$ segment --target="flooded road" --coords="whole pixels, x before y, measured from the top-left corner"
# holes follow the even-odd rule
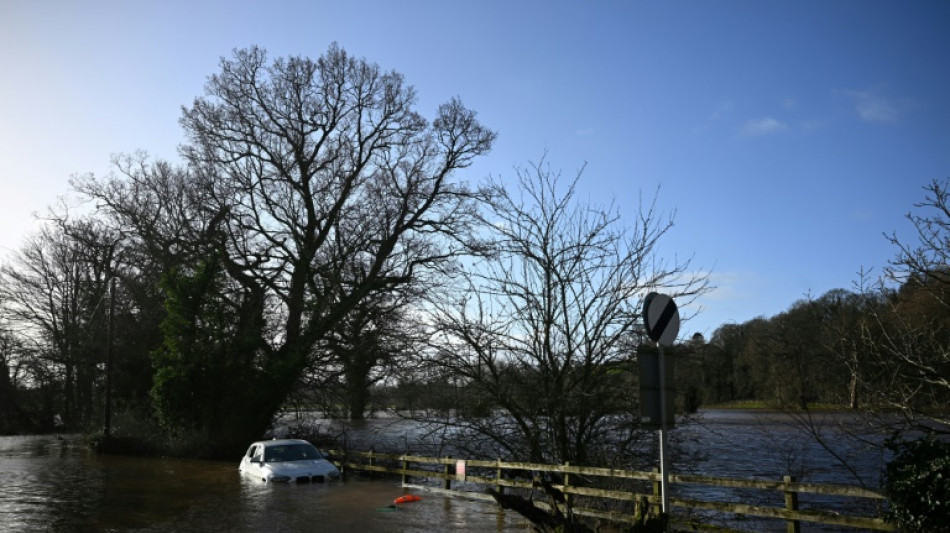
[[[47,531],[56,532],[254,532],[353,531],[394,533],[440,531],[529,531],[527,523],[519,516],[501,511],[487,503],[420,492],[423,500],[399,506],[398,510],[385,509],[394,499],[406,492],[397,481],[371,481],[351,478],[346,481],[307,485],[267,484],[243,477],[237,470],[237,461],[230,463],[96,455],[88,450],[79,439],[50,436],[0,437],[0,468],[4,481],[0,485],[0,531],[21,532]]]
[[[42,531],[67,532],[257,532],[350,531],[393,533],[443,531],[512,532],[531,531],[527,522],[517,514],[503,511],[490,503],[417,491],[423,500],[401,506],[396,510],[384,509],[406,491],[397,480],[368,480],[351,475],[346,481],[307,485],[266,484],[240,475],[237,462],[220,462],[96,455],[78,438],[60,439],[54,436],[0,437],[0,532]],[[850,415],[842,413],[819,414],[811,427],[854,469],[850,470],[804,432],[799,421],[789,415],[759,411],[707,410],[696,423],[680,424],[673,432],[673,473],[694,473],[726,477],[773,479],[792,474],[802,481],[856,485],[860,481],[876,489],[885,459],[878,446],[881,436],[863,435],[859,442],[844,437],[856,428]],[[407,422],[380,419],[347,428],[348,437],[375,447],[410,446],[417,429]],[[690,485],[673,485],[672,496],[782,507],[783,494]],[[747,519],[737,524],[736,516],[698,513],[702,521],[750,531],[785,531],[784,522]],[[802,494],[800,507],[873,515],[874,507],[856,509],[854,501],[839,501],[829,497]],[[808,531],[837,531],[841,530],[809,524]],[[434,450],[421,455],[439,455]]]

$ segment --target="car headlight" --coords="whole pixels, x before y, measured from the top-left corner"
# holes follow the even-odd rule
[[[269,481],[274,482],[287,482],[291,480],[292,479],[288,476],[282,475],[274,475],[269,478]]]

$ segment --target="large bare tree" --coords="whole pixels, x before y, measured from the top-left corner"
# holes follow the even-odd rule
[[[316,344],[368,294],[396,288],[449,267],[452,258],[475,243],[470,231],[474,221],[473,192],[455,180],[455,172],[489,150],[496,134],[482,126],[456,98],[440,106],[430,123],[415,111],[416,93],[398,73],[385,71],[332,45],[317,61],[302,56],[268,60],[264,50],[253,48],[236,51],[207,82],[205,95],[183,110],[182,124],[189,140],[181,149],[197,179],[210,184],[212,216],[220,220],[219,244],[227,275],[249,291],[266,296],[267,334],[257,346],[258,360],[268,378],[268,394],[260,399],[261,409],[247,418],[249,432],[262,431],[305,369]]]
[[[517,171],[517,187],[511,188],[493,182],[493,197],[483,219],[494,246],[493,255],[475,265],[457,294],[440,305],[434,339],[436,362],[459,389],[462,403],[445,418],[429,418],[458,427],[464,437],[456,442],[468,452],[535,461],[604,462],[622,456],[641,435],[633,375],[634,355],[630,340],[634,333],[643,297],[651,290],[663,290],[682,298],[681,303],[704,290],[707,278],[690,272],[689,262],[666,262],[658,255],[658,244],[673,226],[673,218],[658,213],[653,202],[638,206],[633,226],[623,226],[617,207],[600,208],[579,203],[575,196],[581,172],[572,180],[564,181],[542,161]]]

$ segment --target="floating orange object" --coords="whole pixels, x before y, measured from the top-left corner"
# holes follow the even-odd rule
[[[421,497],[412,494],[408,494],[397,498],[394,501],[395,504],[398,504],[418,501],[421,500]]]

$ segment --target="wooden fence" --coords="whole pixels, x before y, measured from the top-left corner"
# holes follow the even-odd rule
[[[557,475],[560,482],[554,486],[564,493],[576,514],[618,523],[634,523],[634,504],[645,498],[652,504],[659,505],[660,475],[656,472],[633,471],[607,468],[477,460],[462,460],[449,457],[438,458],[401,454],[381,454],[370,452],[345,452],[334,451],[329,453],[344,471],[352,470],[401,476],[404,485],[413,486],[412,478],[423,478],[437,481],[436,486],[426,485],[425,490],[464,495],[471,498],[494,501],[492,497],[484,492],[484,487],[491,487],[503,493],[506,489],[533,489],[532,476],[544,472]],[[777,491],[784,495],[785,507],[780,507],[678,498],[670,498],[670,506],[738,515],[785,520],[788,533],[799,532],[802,522],[807,522],[883,531],[896,531],[895,527],[879,518],[843,515],[836,512],[799,508],[799,495],[804,493],[860,499],[885,500],[885,496],[877,492],[854,486],[797,482],[789,476],[780,481],[722,478],[694,475],[670,474],[669,483],[762,491]],[[650,492],[637,492],[621,485],[638,482]],[[598,509],[590,507],[591,502],[599,502]]]

